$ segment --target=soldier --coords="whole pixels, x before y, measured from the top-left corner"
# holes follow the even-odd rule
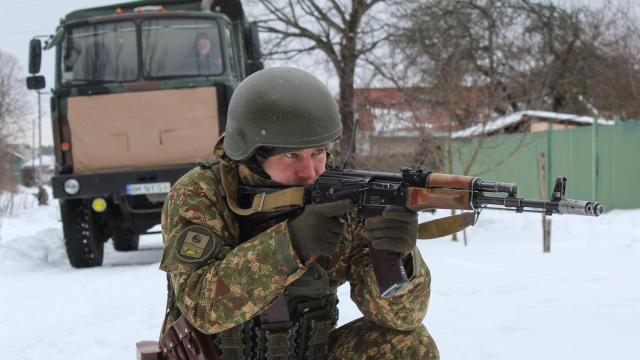
[[[218,74],[223,71],[222,62],[222,58],[219,51],[219,43],[212,44],[210,35],[204,32],[202,32],[197,34],[196,38],[192,47],[187,56],[182,62],[178,71],[182,73],[188,74],[207,75]]]
[[[439,359],[438,348],[422,323],[427,310],[430,291],[430,273],[416,246],[417,214],[412,212],[386,212],[380,216],[367,218],[362,226],[351,219],[344,221],[337,215],[352,214],[353,206],[350,200],[307,206],[301,209],[238,215],[237,196],[239,186],[311,185],[332,162],[326,146],[341,137],[342,127],[337,105],[327,88],[313,76],[301,70],[283,67],[266,69],[251,75],[239,85],[230,102],[226,133],[216,145],[213,158],[190,171],[175,184],[168,196],[162,215],[164,250],[161,269],[168,273],[169,285],[168,306],[162,333],[181,315],[202,333],[211,334],[224,359]],[[400,252],[404,257],[405,270],[410,278],[409,285],[389,299],[381,298],[369,260],[368,249],[370,245],[376,248]],[[365,316],[337,328],[337,287],[348,281],[351,286],[351,297]]]

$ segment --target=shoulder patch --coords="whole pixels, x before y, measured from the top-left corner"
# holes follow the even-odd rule
[[[177,242],[177,256],[182,260],[189,263],[199,262],[209,257],[220,249],[221,241],[214,233],[211,229],[201,225],[192,225],[185,228],[180,235]]]

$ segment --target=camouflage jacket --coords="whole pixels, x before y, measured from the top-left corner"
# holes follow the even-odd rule
[[[164,250],[160,268],[168,273],[177,307],[194,326],[204,333],[216,334],[248,321],[261,313],[282,293],[311,267],[311,263],[303,263],[292,247],[288,232],[287,221],[281,221],[243,242],[239,241],[239,217],[227,207],[225,191],[221,183],[219,165],[211,168],[197,167],[186,174],[173,186],[166,200],[162,214],[162,227]],[[351,297],[365,317],[383,326],[401,330],[411,330],[420,325],[427,311],[430,292],[430,273],[417,248],[412,253],[410,285],[390,299],[381,299],[369,259],[368,250],[361,226],[350,222],[337,251],[323,262],[329,281],[329,292],[335,294],[337,287],[348,281],[351,286]],[[270,185],[275,183],[255,174],[242,164],[235,164],[238,176],[234,181],[251,186]],[[168,311],[165,324],[173,323],[172,311]]]

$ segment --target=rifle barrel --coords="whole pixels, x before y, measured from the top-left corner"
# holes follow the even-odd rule
[[[603,212],[603,206],[598,202],[580,200],[566,199],[562,199],[555,201],[551,201],[527,199],[513,196],[501,197],[487,196],[479,194],[474,198],[474,205],[477,209],[487,205],[494,205],[503,206],[509,208],[513,208],[517,211],[523,211],[528,208],[537,209],[541,209],[550,214],[554,213],[561,214],[569,214],[591,216],[600,216]]]

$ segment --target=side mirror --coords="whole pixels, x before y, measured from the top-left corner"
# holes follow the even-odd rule
[[[249,60],[260,60],[262,55],[261,53],[260,44],[259,32],[256,23],[251,23],[248,28],[246,32],[246,36],[248,41],[247,48],[247,52]]]
[[[264,65],[262,61],[256,61],[250,60],[246,62],[245,71],[248,76],[249,75],[254,73],[260,70],[264,69]]]
[[[30,40],[29,59],[29,73],[34,75],[40,72],[42,55],[42,48],[41,41],[35,38]]]
[[[46,86],[45,77],[41,75],[35,75],[26,78],[26,84],[28,89],[31,90],[39,90],[45,87]]]

